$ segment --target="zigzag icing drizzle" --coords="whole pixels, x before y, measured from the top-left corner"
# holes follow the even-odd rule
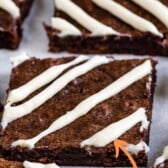
[[[20,15],[20,10],[15,3],[11,0],[0,0],[0,8],[1,8],[6,11],[10,13],[14,18],[18,18]]]
[[[59,165],[58,167],[55,163],[49,164],[47,164],[35,163],[27,161],[24,161],[23,166],[26,168],[59,168]]]
[[[154,16],[160,20],[167,28],[168,26],[168,7],[163,4],[163,3],[158,0],[153,0],[151,4],[151,0],[131,0],[135,3],[141,7],[149,12]]]
[[[3,115],[1,124],[3,129],[11,122],[24,116],[29,114],[34,110],[40,106],[55,95],[69,83],[75,79],[76,78],[101,65],[104,64],[108,63],[110,61],[106,57],[96,56],[87,61],[87,62],[73,68],[63,75],[57,79],[45,89],[35,96],[29,100],[20,105],[16,106],[11,106],[11,102],[18,102],[20,94],[21,96],[22,94],[23,88],[29,92],[25,92],[22,98],[22,100],[36,89],[39,88],[44,85],[51,81],[56,76],[54,76],[50,73],[50,69],[38,76],[36,78],[24,85],[18,90],[11,91],[11,96],[13,92],[14,94],[13,99],[10,100],[8,97],[8,102],[5,108]],[[60,74],[60,70],[61,71],[65,69],[70,66],[66,66],[66,68],[62,68],[60,65],[58,69],[56,67],[56,73],[57,71],[59,72],[55,74]],[[78,61],[75,62],[80,62],[81,58],[77,58]],[[69,65],[75,65],[75,63],[74,62]],[[33,87],[30,85],[33,84]],[[48,81],[44,80],[48,79]]]
[[[144,108],[141,108],[129,116],[108,126],[91,137],[87,139],[82,142],[81,143],[81,147],[87,146],[102,147],[103,147],[114,141],[116,139],[123,135],[126,132],[140,122],[141,122],[142,125],[140,129],[140,132],[144,131],[143,130],[148,128],[149,123],[147,120],[146,112]]]
[[[108,86],[97,93],[91,96],[84,100],[80,103],[71,111],[69,111],[65,114],[59,118],[54,121],[49,127],[49,128],[45,130],[33,138],[32,139],[24,140],[19,140],[12,143],[12,147],[18,146],[27,147],[30,149],[34,148],[35,144],[40,140],[46,136],[68,125],[73,122],[80,117],[85,115],[93,108],[98,104],[106,100],[119,93],[134,83],[147,75],[151,73],[152,67],[151,62],[148,60],[142,64],[133,69],[132,70],[121,77]],[[142,119],[142,123],[141,132],[143,128],[147,128],[148,122],[144,119],[145,113],[145,111],[141,109],[142,110],[138,110],[138,112],[134,114],[135,116],[135,117],[130,117],[125,120],[129,120],[130,123],[134,123],[130,126],[127,124],[128,125],[124,125],[124,129],[123,126],[119,131],[119,135],[123,134],[126,130],[130,129],[132,125],[136,123],[141,121],[141,120],[139,121],[139,118]],[[138,118],[138,121],[136,121],[136,116],[137,114]],[[143,115],[143,119],[138,116]],[[120,123],[123,121],[119,121],[119,127],[121,125]],[[8,113],[10,115],[12,111]],[[9,119],[7,117],[4,121],[4,123],[6,119]],[[15,109],[13,112],[16,113]],[[26,110],[25,108],[24,111]]]
[[[154,164],[154,168],[155,168],[159,165],[163,165],[162,164],[164,165],[164,163],[167,159],[168,161],[168,147],[167,145],[164,149],[164,150],[161,156],[157,158]]]
[[[123,6],[113,0],[90,0],[96,5],[122,20],[124,22],[128,24],[138,30],[142,32],[149,32],[156,35],[160,36],[164,36],[162,34],[153,23],[137,15]],[[73,2],[70,0],[55,0],[57,9],[61,10],[84,27],[94,35],[104,35],[117,34],[120,32],[117,32],[110,27],[106,25],[103,24],[89,15],[82,9]],[[151,13],[156,17],[168,27],[168,8],[163,4],[157,0],[155,0],[151,4],[150,0],[132,0],[132,1]],[[64,29],[60,29],[60,25],[52,23],[52,27],[61,31],[64,31]],[[70,28],[68,31],[68,35],[72,34],[73,36],[74,32],[70,33]],[[79,29],[73,25],[70,26],[72,26],[76,29]]]

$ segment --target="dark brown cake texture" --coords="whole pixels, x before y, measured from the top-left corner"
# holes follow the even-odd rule
[[[11,144],[18,139],[28,139],[35,136],[49,127],[51,123],[74,108],[82,101],[103,89],[134,68],[143,63],[148,59],[134,59],[132,60],[112,60],[108,63],[97,67],[72,81],[60,91],[46,102],[36,109],[31,113],[12,122],[4,129],[0,133],[0,154],[4,159],[22,162],[28,160],[32,162],[51,163],[55,162],[59,165],[82,166],[112,166],[127,167],[131,166],[130,162],[126,156],[121,151],[118,159],[115,158],[115,151],[113,142],[104,147],[97,148],[95,147],[87,147],[81,148],[80,143],[84,140],[90,137],[110,124],[118,121],[132,114],[141,107],[145,108],[148,120],[151,121],[153,96],[156,76],[155,69],[156,62],[150,59],[149,60],[151,63],[153,68],[151,73],[136,82],[116,95],[95,106],[85,115],[77,119],[65,127],[50,134],[39,141],[32,150],[25,147],[11,147]],[[58,65],[69,62],[75,59],[74,57],[65,57],[67,58],[53,59],[42,59],[32,58],[13,68],[10,81],[9,92],[23,85],[49,68]],[[140,124],[138,124],[122,135],[119,139],[126,141],[131,144],[137,144],[142,140],[148,144],[149,142],[149,133],[150,129],[148,129],[143,132],[139,133]],[[147,166],[147,156],[144,150],[133,156],[138,166]],[[33,97],[51,84],[47,84],[30,95],[23,101],[14,104],[14,106],[19,105]],[[70,71],[68,69],[62,73],[64,74]]]
[[[114,0],[134,13],[150,22],[154,24],[157,28],[163,35],[163,38],[148,32],[141,32],[138,30],[125,23],[110,13],[94,4],[91,0],[71,0],[88,14],[102,23],[113,28],[115,30],[123,34],[121,36],[120,34],[116,35],[92,36],[90,32],[86,29],[64,12],[56,8],[54,15],[56,17],[62,18],[71,23],[81,31],[82,35],[72,35],[60,36],[60,30],[56,29],[51,26],[45,26],[49,40],[49,50],[53,52],[68,51],[72,53],[87,53],[92,54],[99,53],[129,53],[143,55],[149,54],[152,55],[159,55],[168,56],[168,28],[159,20],[150,13],[145,10],[131,1],[119,0]],[[168,6],[168,0],[159,0],[166,6]],[[57,0],[54,1],[57,2]]]
[[[0,8],[0,48],[12,49],[16,49],[18,46],[20,42],[22,35],[22,29],[21,27],[24,20],[28,14],[30,10],[33,0],[22,0],[24,1],[18,0],[13,0],[19,8],[20,10],[20,17],[18,18],[14,18],[11,14],[4,10],[5,9]]]
[[[10,161],[0,158],[0,168],[24,168],[22,163],[20,162]]]

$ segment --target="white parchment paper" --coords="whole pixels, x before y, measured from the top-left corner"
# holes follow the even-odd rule
[[[4,101],[6,97],[6,89],[8,88],[8,84],[10,75],[11,67],[10,58],[18,55],[25,51],[29,56],[34,56],[42,58],[49,57],[57,57],[63,55],[69,55],[65,53],[59,54],[54,54],[47,52],[48,48],[48,40],[44,29],[42,23],[50,23],[51,16],[53,15],[54,4],[53,0],[35,0],[33,7],[29,16],[23,26],[24,30],[24,35],[19,49],[16,51],[0,50],[0,99]],[[150,137],[150,147],[151,149],[149,153],[149,168],[154,162],[155,158],[159,156],[162,152],[165,145],[168,145],[168,58],[158,56],[156,59],[159,63],[157,67],[158,73],[157,85],[155,95],[153,115],[151,130]],[[124,59],[128,58],[128,54],[119,57],[124,58]],[[134,55],[130,57],[135,57]],[[118,58],[118,56],[115,57]]]

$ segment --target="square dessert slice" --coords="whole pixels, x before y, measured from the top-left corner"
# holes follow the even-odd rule
[[[21,25],[25,18],[28,14],[32,4],[33,0],[7,0],[3,1],[1,0],[0,3],[0,48],[15,49],[17,48],[21,39],[22,34]]]
[[[90,57],[81,55],[77,57],[68,57],[56,59],[44,59],[32,58],[13,68],[8,93],[7,103],[1,120],[0,143],[0,155],[9,160],[19,161],[23,161],[27,160],[33,162],[50,163],[54,162],[59,165],[84,166],[124,166],[129,167],[131,164],[127,157],[124,153],[120,152],[120,156],[116,159],[115,154],[116,153],[114,143],[120,140],[129,143],[125,146],[136,162],[137,166],[146,166],[147,162],[147,157],[149,137],[150,124],[152,113],[152,106],[155,81],[155,68],[156,62],[151,59],[115,60],[110,57],[100,56]]]
[[[128,1],[122,0],[82,0],[55,0],[56,7],[55,11],[54,16],[52,20],[51,26],[45,26],[49,40],[49,50],[53,52],[66,51],[74,53],[90,53],[88,54],[97,53],[123,53],[159,55],[168,55],[168,9],[167,11],[168,0],[152,1],[152,5],[149,0],[132,0]]]

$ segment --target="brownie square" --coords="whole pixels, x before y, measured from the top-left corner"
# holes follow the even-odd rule
[[[22,29],[21,27],[24,20],[28,14],[30,10],[33,0],[26,0],[22,1],[18,0],[13,0],[15,4],[19,7],[20,11],[20,16],[16,18],[11,15],[11,14],[4,10],[5,9],[0,8],[0,48],[12,49],[16,49],[19,45],[22,35]]]
[[[45,29],[46,29],[49,40],[49,50],[53,52],[67,51],[73,53],[101,54],[104,53],[128,53],[142,55],[147,55],[145,54],[153,55],[157,55],[168,56],[168,28],[159,20],[149,12],[132,1],[118,0],[114,1],[118,3],[135,14],[146,20],[151,22],[158,30],[163,35],[162,37],[154,34],[148,31],[143,32],[136,29],[107,11],[97,5],[91,0],[82,0],[84,1],[76,0],[70,0],[76,5],[86,12],[87,14],[106,26],[108,26],[118,32],[120,34],[106,35],[94,35],[78,22],[72,17],[61,9],[56,6],[55,9],[54,17],[64,19],[77,28],[81,32],[80,36],[79,34],[73,35],[70,28],[67,35],[61,35],[60,29],[56,28],[61,26],[67,29],[64,26],[65,23],[60,22],[56,24],[56,27],[45,25]],[[167,8],[168,4],[168,0],[160,0]],[[56,4],[60,0],[55,0]],[[76,15],[80,15],[77,12]],[[164,15],[164,12],[161,14]],[[125,17],[123,14],[123,18]]]
[[[141,107],[145,108],[146,114],[148,121],[151,121],[153,97],[156,75],[155,67],[156,63],[153,59],[116,60],[100,56],[99,59],[108,59],[109,62],[96,67],[71,81],[56,94],[29,114],[15,120],[7,125],[6,129],[1,129],[0,134],[0,155],[4,158],[8,160],[18,161],[22,162],[26,160],[33,162],[50,163],[54,162],[59,165],[80,166],[110,166],[128,167],[131,165],[127,157],[121,152],[118,159],[115,158],[115,151],[113,141],[106,146],[98,148],[93,146],[80,147],[80,143],[111,124],[121,120],[133,114],[138,109]],[[152,67],[151,72],[128,87],[117,94],[94,106],[87,114],[82,116],[64,127],[46,136],[36,143],[32,150],[26,147],[16,146],[12,146],[13,142],[19,139],[28,139],[34,137],[49,127],[54,121],[73,109],[81,102],[102,90],[128,72],[147,61],[149,61]],[[65,57],[67,58],[51,59],[52,58],[44,59],[32,58],[13,68],[9,85],[8,95],[13,90],[23,85],[49,68],[71,62],[75,60],[75,57]],[[140,122],[122,135],[120,139],[135,145],[142,141],[148,144],[150,127],[144,131],[140,133],[139,129],[141,125]],[[135,160],[138,166],[147,166],[147,155],[144,147],[137,155],[133,154],[132,156]],[[51,82],[41,87],[28,96],[23,100],[13,103],[13,107],[20,105],[29,100],[42,91],[50,86]],[[63,71],[56,81],[71,70],[77,66],[83,65],[86,61],[86,60]],[[15,109],[12,113],[16,113]]]

